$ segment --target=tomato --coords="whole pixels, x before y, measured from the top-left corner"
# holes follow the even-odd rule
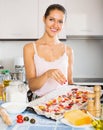
[[[20,120],[18,119],[23,119],[23,116],[21,115],[17,115],[17,119]]]
[[[17,123],[23,123],[24,120],[22,119],[17,119]]]

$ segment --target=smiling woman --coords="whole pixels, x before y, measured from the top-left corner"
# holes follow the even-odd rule
[[[40,97],[50,92],[51,91],[60,87],[62,87],[67,84],[73,84],[72,72],[73,70],[73,49],[68,46],[67,46],[59,40],[58,35],[62,30],[64,26],[66,18],[66,10],[62,5],[58,4],[53,4],[48,7],[43,17],[43,19],[45,27],[45,31],[43,35],[40,39],[35,42],[29,43],[24,46],[24,63],[26,72],[26,76],[28,81],[30,90],[36,95]]]

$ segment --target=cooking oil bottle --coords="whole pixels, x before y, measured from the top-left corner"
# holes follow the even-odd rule
[[[4,74],[3,78],[3,82],[4,86],[5,87],[9,86],[9,84],[11,80],[11,76],[9,70],[4,70],[2,73]]]
[[[3,77],[3,87],[4,85],[3,94],[3,98],[5,102],[6,100],[6,88],[8,87],[11,80],[11,76],[9,70],[4,70],[2,71]]]

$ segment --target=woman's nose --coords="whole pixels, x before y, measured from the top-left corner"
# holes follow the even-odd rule
[[[58,26],[58,22],[56,20],[54,23],[54,27],[57,28]]]

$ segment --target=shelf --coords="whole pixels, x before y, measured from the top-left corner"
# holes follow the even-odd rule
[[[67,35],[67,39],[70,40],[80,40],[78,39],[83,40],[90,40],[88,39],[95,40],[103,40],[103,35]]]

